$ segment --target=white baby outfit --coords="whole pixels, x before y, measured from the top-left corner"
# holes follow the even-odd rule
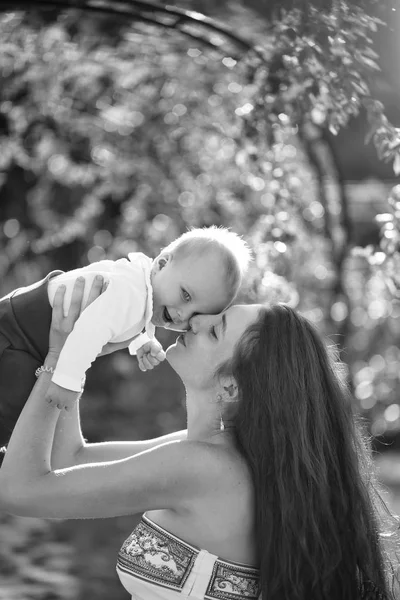
[[[142,519],[124,543],[119,551],[117,563],[117,572],[122,584],[134,600],[257,600],[260,596],[259,570],[250,566],[223,560],[208,552],[191,545],[167,531],[143,515]]]
[[[69,309],[73,288],[77,277],[81,276],[85,278],[85,289],[83,303],[87,300],[94,277],[100,273],[109,284],[106,290],[84,310],[76,322],[73,330],[68,337],[61,352],[52,381],[62,387],[77,392],[81,390],[83,379],[87,370],[107,342],[121,342],[137,336],[129,345],[129,350],[132,355],[145,343],[154,337],[155,327],[151,322],[153,311],[153,292],[151,282],[152,259],[141,253],[129,253],[128,259],[124,258],[115,261],[103,260],[78,269],[72,270],[52,278],[48,284],[49,303],[53,306],[54,298],[58,285],[66,284],[64,311]]]

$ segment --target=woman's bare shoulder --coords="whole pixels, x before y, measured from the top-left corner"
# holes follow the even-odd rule
[[[204,441],[200,441],[182,440],[179,444],[182,455],[186,455],[193,468],[203,480],[198,484],[200,485],[206,482],[208,486],[212,480],[216,480],[220,489],[225,484],[230,491],[234,485],[251,485],[251,476],[248,465],[244,457],[240,453],[235,446],[217,444]]]

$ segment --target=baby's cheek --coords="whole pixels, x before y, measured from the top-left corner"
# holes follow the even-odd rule
[[[161,306],[159,294],[156,292],[155,291],[153,287],[153,311],[155,312],[160,310],[160,306]]]

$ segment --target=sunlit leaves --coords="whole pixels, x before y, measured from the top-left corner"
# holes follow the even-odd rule
[[[371,127],[369,139],[373,139],[380,157],[394,162],[395,173],[400,172],[399,133],[388,121],[383,112],[383,106],[378,110],[379,103],[371,97],[369,82],[379,68],[376,53],[373,49],[371,36],[379,26],[386,26],[378,18],[368,14],[359,6],[341,1],[320,11],[311,2],[306,16],[298,9],[282,10],[269,31],[268,48],[271,55],[268,59],[269,69],[260,68],[256,82],[258,89],[254,103],[257,108],[252,115],[254,121],[267,121],[278,112],[286,113],[294,124],[310,119],[319,126],[326,125],[334,135],[347,124],[350,118],[358,114],[362,106],[367,109]],[[260,130],[260,126],[254,125],[254,131]]]
[[[392,190],[389,196],[387,206],[388,212],[379,214],[375,217],[380,227],[381,240],[380,241],[380,247],[375,253],[370,256],[370,263],[379,267],[383,277],[390,291],[394,297],[400,298],[400,185],[396,185]]]
[[[1,596],[8,600],[21,599],[40,600],[57,597],[57,600],[75,600],[79,592],[77,580],[72,573],[73,553],[72,547],[64,541],[60,541],[61,536],[54,525],[39,519],[21,518],[9,516],[2,514],[0,518],[1,537],[0,558],[0,576]]]

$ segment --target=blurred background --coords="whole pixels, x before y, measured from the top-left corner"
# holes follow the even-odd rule
[[[29,12],[18,1],[0,11],[0,297],[15,288],[32,283],[54,268],[67,270],[106,258],[116,259],[136,250],[155,257],[163,246],[191,226],[224,225],[244,236],[256,256],[240,297],[242,301],[287,301],[316,323],[341,353],[354,394],[354,411],[362,417],[371,435],[378,469],[390,508],[400,514],[400,334],[399,255],[400,171],[396,125],[400,127],[400,8],[392,2],[354,2],[338,14],[329,0],[264,2],[253,0],[215,2],[182,0],[167,8],[143,3],[97,3],[105,12],[73,8],[66,10],[56,2],[31,2]],[[128,598],[114,571],[118,549],[138,520],[133,517],[87,521],[48,521],[0,516],[0,600],[116,600]],[[176,375],[165,363],[150,374],[140,372],[135,358],[123,351],[99,359],[89,372],[82,407],[82,430],[89,441],[145,439],[185,427],[184,391]],[[157,335],[165,347],[175,340],[172,333],[161,329]]]

